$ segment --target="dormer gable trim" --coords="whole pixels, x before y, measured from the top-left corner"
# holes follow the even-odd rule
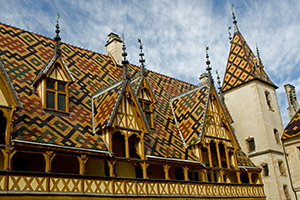
[[[124,93],[127,92],[125,91],[129,92],[131,100],[133,100],[134,103],[139,115],[141,116],[142,122],[143,123],[142,126],[145,127],[147,132],[150,133],[150,128],[146,122],[146,121],[145,117],[143,113],[143,109],[142,109],[134,92],[133,91],[132,87],[129,81],[130,80],[125,80],[127,81],[123,81],[122,91],[121,92],[116,102],[116,104],[111,115],[109,120],[107,126],[112,126],[115,119],[116,114],[122,99],[125,95],[129,95]]]
[[[3,95],[7,102],[7,106],[10,107],[14,106],[18,108],[23,108],[19,97],[8,75],[0,59],[0,84],[1,82],[0,91],[4,90],[8,92],[4,92],[2,91]]]
[[[240,145],[239,144],[236,136],[232,128],[229,120],[225,110],[224,109],[224,108],[219,100],[217,93],[213,85],[211,85],[210,92],[209,90],[207,101],[205,113],[205,117],[203,123],[199,137],[199,143],[203,141],[204,140],[204,136],[203,131],[204,127],[207,122],[208,117],[207,114],[209,107],[208,109],[210,98],[211,94],[212,95],[215,97],[217,105],[222,109],[219,111],[223,112],[218,114],[223,114],[225,117],[227,127],[229,131],[231,143],[235,148],[240,149]],[[220,139],[222,139],[221,137]],[[226,140],[225,138],[224,140]]]
[[[123,96],[127,95],[125,93],[127,90],[130,94],[130,97],[133,101],[139,114],[142,118],[143,124],[142,126],[146,127],[146,132],[150,133],[150,129],[147,123],[146,122],[145,117],[143,114],[142,109],[132,88],[130,81],[126,79],[122,81],[92,96],[92,113],[93,133],[94,133],[98,132],[107,127],[111,127],[114,126],[114,122],[118,109],[123,97]],[[113,107],[111,113],[108,113],[109,117],[106,123],[101,126],[100,130],[96,130],[97,125],[98,127],[97,121],[95,121],[95,119],[97,115],[95,115],[96,111],[95,104],[94,106],[95,100],[96,98],[114,89],[116,89],[116,87],[121,87],[120,91],[118,92],[117,97],[114,104],[111,106]]]
[[[65,63],[65,62],[60,55],[56,54],[52,57],[52,58],[49,63],[44,66],[40,71],[36,78],[33,82],[32,85],[35,86],[40,80],[41,79],[46,76],[49,75],[49,71],[51,73],[54,68],[57,67],[54,65],[58,62],[61,63],[63,70],[67,76],[68,80],[68,82],[75,82],[75,80],[69,69]]]
[[[147,89],[150,93],[152,100],[153,104],[154,103],[158,102],[157,98],[154,92],[153,93],[153,89],[147,77],[145,76],[141,76],[141,78],[139,82],[138,86],[135,93],[137,97],[139,93],[140,93],[141,89],[146,88],[147,88]],[[142,88],[143,83],[144,85]]]

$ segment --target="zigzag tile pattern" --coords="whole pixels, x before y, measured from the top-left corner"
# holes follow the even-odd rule
[[[206,85],[192,92],[190,92],[172,101],[172,105],[179,129],[185,142],[188,147],[197,143],[198,142],[201,129],[204,123],[203,122],[206,105],[207,100],[209,92],[209,87],[210,86]]]
[[[254,62],[255,58],[253,53],[245,40],[239,31],[234,33],[232,42],[228,59],[227,65],[223,82],[222,91],[226,91],[249,81],[255,78],[259,79],[268,83],[274,85],[269,78],[263,69],[263,68],[256,67]]]
[[[177,80],[172,78],[161,75],[151,72],[149,72],[148,77],[150,83],[157,98],[158,102],[155,106],[154,116],[156,133],[152,133],[145,136],[145,150],[147,154],[164,157],[178,158],[181,159],[198,160],[191,150],[185,148],[175,123],[170,104],[170,99],[180,94],[188,91],[195,88],[196,86],[186,83]]]
[[[298,136],[300,133],[300,109],[299,109],[296,114],[293,118],[288,124],[284,130],[284,132],[282,138],[285,139],[286,139]]]
[[[95,99],[95,116],[96,132],[100,131],[102,129],[106,126],[111,115],[114,107],[119,96],[122,88],[122,84],[116,84],[116,86],[105,92],[104,92],[96,98]]]

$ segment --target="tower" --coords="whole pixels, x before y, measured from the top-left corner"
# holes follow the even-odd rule
[[[270,79],[265,71],[257,48],[257,55],[255,56],[242,35],[238,28],[234,13],[232,12],[233,17],[234,31],[233,37],[229,36],[231,45],[222,86],[222,92],[225,98],[225,102],[234,121],[232,125],[241,147],[255,164],[263,169],[262,174],[265,192],[268,199],[293,199],[293,197],[288,175],[285,169],[287,169],[282,146],[280,139],[280,135],[283,131],[283,127],[279,108],[275,90],[278,88]]]
[[[291,120],[299,109],[299,107],[296,95],[295,88],[293,85],[288,84],[284,85],[284,86],[286,93],[288,104],[288,108],[287,108],[289,116],[290,121]]]

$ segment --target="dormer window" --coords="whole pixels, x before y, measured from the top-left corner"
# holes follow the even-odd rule
[[[66,103],[66,87],[67,83],[55,80],[49,80],[48,78],[47,82],[46,91],[46,107],[52,109],[66,111],[67,106]]]
[[[140,100],[140,102],[142,106],[144,113],[145,117],[150,128],[154,128],[153,123],[153,108],[151,107],[154,107],[150,104],[153,103],[148,101],[142,100]]]

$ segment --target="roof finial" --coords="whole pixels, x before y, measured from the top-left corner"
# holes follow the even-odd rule
[[[230,42],[232,41],[231,32],[230,34],[231,26],[229,26],[228,29],[229,38]]]
[[[208,77],[210,82],[213,83],[212,77],[211,74],[211,70],[212,68],[208,65],[210,65],[209,56],[208,54],[209,46],[206,46],[205,44],[206,52],[206,62],[207,68],[206,69],[208,73]]]
[[[233,21],[233,23],[235,27],[234,26],[235,30],[234,29],[235,33],[238,29],[237,26],[237,23],[235,15],[233,10],[234,6],[234,4],[232,4],[231,6]]]
[[[221,102],[225,103],[224,102],[224,97],[222,91],[221,83],[220,78],[218,71],[219,70],[216,70],[217,78],[218,81],[217,81],[219,88],[218,86],[219,91],[219,95]]]
[[[129,63],[126,57],[127,56],[125,44],[124,39],[124,34],[122,34],[123,43],[122,50],[123,50],[122,54],[123,58],[122,62],[123,68],[123,80],[128,79],[130,79],[130,76],[127,69],[127,64]]]
[[[59,55],[61,54],[60,43],[61,39],[59,35],[60,32],[59,27],[59,21],[58,21],[60,17],[60,15],[61,14],[57,13],[56,29],[56,37],[53,39],[56,41],[55,48],[55,53],[59,54]]]
[[[140,71],[141,76],[147,76],[147,72],[146,72],[144,64],[145,60],[144,57],[143,59],[144,53],[142,52],[143,48],[142,45],[141,38],[138,38],[138,42],[140,43],[140,52],[139,56],[141,57],[139,60],[139,61],[141,64],[141,73]]]
[[[262,61],[261,61],[258,47],[257,42],[256,44],[256,49],[257,53],[256,62],[256,66],[260,67],[262,70],[263,66]]]

